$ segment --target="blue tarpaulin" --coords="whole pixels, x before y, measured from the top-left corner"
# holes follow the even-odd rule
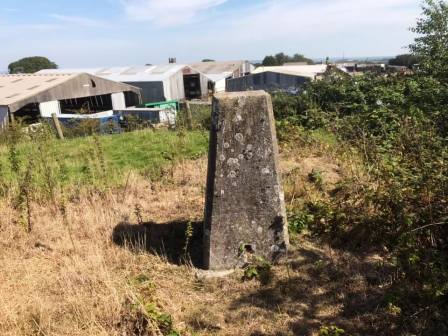
[[[99,130],[98,128],[99,133],[104,134],[118,133],[122,132],[120,125],[120,118],[117,114],[112,116],[110,116],[99,118],[58,118],[60,122],[64,127],[68,129],[78,127],[82,123],[88,120],[98,121],[99,125]],[[50,120],[52,119],[47,119]]]

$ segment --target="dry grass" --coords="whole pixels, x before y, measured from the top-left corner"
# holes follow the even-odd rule
[[[0,209],[0,239],[1,243],[0,264],[0,335],[105,335],[118,334],[116,325],[120,320],[125,298],[132,298],[136,295],[135,290],[129,282],[137,275],[149,271],[160,279],[169,267],[161,258],[142,253],[136,254],[113,244],[110,233],[121,221],[137,222],[135,208],[139,205],[143,219],[164,222],[181,217],[188,219],[192,216],[201,216],[202,210],[203,177],[196,175],[205,170],[205,160],[179,165],[174,174],[174,183],[165,185],[149,183],[138,176],[131,175],[126,193],[121,190],[108,192],[104,195],[93,194],[79,195],[67,204],[67,228],[60,212],[52,206],[40,206],[33,203],[33,231],[27,235],[21,226],[12,224],[17,216],[8,202],[2,202]]]
[[[13,221],[17,216],[7,200],[0,204],[0,335],[160,335],[156,327],[147,325],[141,314],[149,304],[154,304],[160,312],[165,312],[173,316],[176,328],[184,335],[317,335],[321,326],[338,325],[347,330],[368,333],[380,330],[391,330],[390,324],[384,329],[386,321],[393,321],[393,316],[379,309],[381,286],[388,281],[388,273],[380,256],[357,256],[325,247],[308,237],[297,238],[288,260],[273,268],[274,280],[268,286],[262,286],[256,281],[242,282],[240,272],[228,278],[207,280],[199,279],[192,268],[169,263],[166,258],[147,253],[143,242],[141,248],[117,246],[111,239],[114,229],[121,223],[137,224],[143,222],[169,223],[175,221],[193,221],[202,219],[206,170],[206,159],[181,163],[166,171],[166,179],[161,183],[151,183],[139,176],[131,174],[126,190],[110,190],[103,193],[80,192],[67,202],[66,221],[55,206],[32,205],[33,229],[29,235]]]

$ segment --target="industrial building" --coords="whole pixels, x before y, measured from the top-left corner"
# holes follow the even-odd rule
[[[290,92],[297,92],[306,83],[321,78],[330,71],[331,67],[325,64],[321,64],[317,65],[295,65],[273,66],[262,66],[257,68],[249,75],[237,78],[227,79],[226,84],[226,91],[230,92],[252,90],[259,90],[274,91],[278,90]],[[337,69],[338,72],[342,72],[342,70]]]
[[[138,87],[142,89],[142,98],[145,103],[157,102],[170,100],[199,99],[207,98],[210,93],[221,92],[226,90],[226,79],[231,78],[237,78],[248,74],[255,68],[247,61],[230,61],[214,62],[202,62],[185,65],[172,63],[164,65],[152,65],[128,67],[97,68],[83,69],[54,69],[42,70],[38,72],[42,74],[69,73],[88,73],[111,80],[126,83]]]
[[[252,72],[255,68],[250,62],[242,60],[237,61],[221,61],[201,62],[189,64],[190,71],[195,71],[202,74],[207,77],[209,82],[208,89],[214,93],[226,91],[226,80],[229,79],[237,78],[248,75]]]
[[[92,68],[78,69],[52,69],[42,70],[38,72],[39,74],[84,73],[88,73],[106,79],[131,85],[141,89],[142,97],[142,101],[146,103],[170,100],[179,100],[185,98],[185,92],[183,82],[183,71],[184,65],[170,64],[165,65],[152,65],[129,67]]]
[[[130,85],[116,82],[85,73],[76,74],[32,74],[10,75],[0,75],[0,127],[3,128],[8,122],[8,116],[13,120],[17,117],[23,117],[30,123],[36,122],[41,117],[50,117],[54,112],[58,115],[65,114],[77,114],[81,112],[88,114],[109,111],[116,109],[124,109],[129,106],[140,105],[141,99],[140,89]]]

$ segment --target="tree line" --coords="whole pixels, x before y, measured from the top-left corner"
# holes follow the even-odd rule
[[[290,63],[292,62],[297,63],[314,64],[314,61],[308,58],[307,58],[302,54],[297,53],[292,56],[286,55],[285,53],[281,52],[274,55],[269,55],[264,58],[262,62],[263,67],[264,66],[280,66],[285,64],[286,63]]]

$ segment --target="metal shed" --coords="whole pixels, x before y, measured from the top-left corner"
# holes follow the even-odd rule
[[[240,60],[235,61],[219,61],[203,62],[193,63],[188,66],[202,73],[207,74],[221,74],[225,73],[230,74],[231,77],[240,77],[252,72],[253,67],[248,61]]]
[[[59,114],[65,111],[77,110],[86,106],[89,112],[99,112],[138,104],[141,100],[140,89],[129,85],[112,81],[85,73],[76,74],[32,74],[10,75],[0,75],[0,124],[4,126],[8,120],[6,116],[9,112],[10,117],[19,116],[31,116],[35,118],[42,116],[47,117],[54,113]]]
[[[278,90],[296,92],[307,82],[318,79],[327,72],[328,66],[324,64],[320,65],[293,65],[260,67],[254,70],[250,75],[232,79],[228,79],[226,83],[226,90],[230,92],[252,90],[262,90],[271,91]]]
[[[254,90],[276,91],[279,90],[291,92],[295,92],[306,83],[311,81],[311,78],[302,76],[290,75],[271,72],[265,72],[263,73],[255,74],[233,79],[228,79],[226,83],[226,91],[231,92]]]
[[[222,92],[226,90],[226,79],[237,78],[250,74],[254,70],[254,66],[247,61],[241,60],[238,61],[224,61],[202,62],[190,64],[189,67],[197,72],[202,74],[213,84],[212,88],[215,93]]]
[[[198,99],[206,97],[209,95],[209,87],[210,87],[209,83],[210,81],[208,77],[202,73],[188,66],[183,69],[183,77],[185,92],[185,98],[190,100],[193,99]]]
[[[131,66],[123,67],[98,68],[82,69],[51,69],[38,71],[39,74],[82,73],[80,72],[89,73],[107,79],[132,85],[142,90],[142,99],[144,103],[156,102],[168,100],[180,100],[185,98],[184,80],[183,75],[183,69],[187,66],[178,64],[167,64],[165,65]]]

